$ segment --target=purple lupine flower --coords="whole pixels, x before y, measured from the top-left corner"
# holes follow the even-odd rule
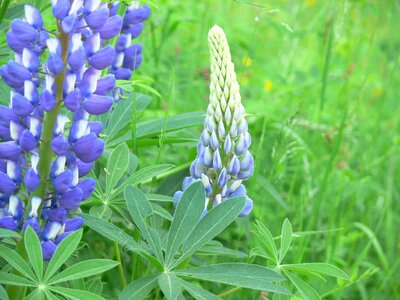
[[[30,225],[40,238],[43,250],[43,257],[47,260],[51,258],[59,243],[72,232],[82,227],[84,219],[77,217],[71,219],[71,213],[79,208],[80,204],[91,196],[94,191],[96,182],[91,178],[80,179],[89,173],[95,162],[103,153],[104,143],[99,136],[102,130],[102,123],[89,121],[90,115],[100,115],[109,111],[114,104],[115,86],[119,73],[128,72],[130,78],[132,70],[138,67],[141,61],[141,45],[131,45],[133,24],[139,24],[147,18],[150,12],[148,7],[139,8],[137,4],[128,8],[129,17],[123,18],[116,14],[120,3],[103,3],[99,0],[52,0],[52,12],[57,21],[59,32],[50,38],[48,32],[43,26],[43,19],[39,11],[31,5],[25,5],[25,18],[13,20],[6,36],[7,43],[15,53],[15,59],[0,67],[0,75],[5,83],[12,88],[9,107],[0,106],[0,227],[12,230],[24,230]],[[108,44],[108,39],[124,40],[123,45],[112,46]],[[46,169],[50,169],[49,174],[40,174]],[[43,151],[49,155],[41,157]],[[116,65],[116,59],[120,59],[120,63]]]
[[[254,160],[252,155],[248,150],[251,144],[251,138],[245,118],[245,111],[240,99],[239,87],[231,58],[228,42],[222,28],[215,26],[209,31],[209,44],[211,56],[211,67],[210,100],[202,134],[197,149],[197,156],[190,168],[190,176],[183,181],[182,189],[184,190],[195,181],[201,180],[204,185],[207,197],[203,214],[207,213],[209,201],[213,207],[232,197],[241,196],[246,197],[246,204],[240,215],[244,216],[250,214],[254,202],[248,197],[243,181],[247,179],[253,174],[254,166]],[[177,191],[174,196],[178,201],[182,195],[182,191]]]

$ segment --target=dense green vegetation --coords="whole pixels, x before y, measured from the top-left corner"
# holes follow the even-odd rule
[[[294,237],[283,263],[324,262],[337,266],[348,274],[352,281],[328,277],[325,282],[318,276],[296,274],[312,286],[325,299],[395,299],[400,296],[400,242],[398,235],[400,224],[400,92],[399,56],[400,52],[400,2],[393,0],[214,0],[194,1],[165,0],[147,1],[153,12],[139,40],[144,46],[144,62],[133,78],[133,91],[152,96],[149,106],[144,110],[150,98],[145,96],[131,97],[140,104],[134,116],[128,116],[129,123],[124,129],[140,135],[125,140],[133,154],[127,173],[131,174],[134,170],[158,164],[171,164],[176,166],[156,178],[146,180],[138,186],[146,193],[172,196],[179,189],[196,154],[196,146],[203,125],[197,114],[180,124],[172,117],[179,114],[206,111],[209,92],[209,52],[207,44],[207,32],[215,23],[224,28],[229,41],[253,142],[251,150],[255,158],[255,174],[246,183],[249,196],[254,200],[254,211],[247,217],[238,219],[216,239],[232,250],[228,259],[222,254],[198,256],[195,261],[201,265],[203,260],[212,263],[234,260],[255,263],[265,266],[276,266],[272,260],[253,255],[264,245],[257,235],[263,223],[271,232],[279,249],[281,229],[286,218],[290,221]],[[79,255],[71,259],[71,264],[86,258],[110,258],[118,260],[120,250],[127,281],[142,277],[147,264],[135,254],[85,227]],[[138,239],[139,233],[124,219],[128,213],[120,204],[121,197],[116,197],[114,205],[107,206],[98,194],[96,199],[81,207],[84,212],[107,217],[113,214],[112,222]],[[234,289],[215,283],[207,283],[202,286],[226,299],[272,299],[271,294],[239,288]],[[0,64],[12,58],[4,41],[9,19],[22,14],[21,1],[12,2],[1,26]],[[115,268],[103,274],[103,292],[113,300],[121,289],[120,269]],[[105,184],[104,169],[112,151],[118,143],[118,138],[107,142],[102,160],[96,163],[95,173],[101,186]],[[160,132],[146,132],[146,122],[161,119]],[[0,104],[8,103],[8,91],[2,83]],[[166,133],[170,119],[184,129]],[[47,3],[32,1],[50,14]],[[162,205],[172,214],[173,204]],[[284,286],[295,292],[292,284],[286,282]],[[273,299],[290,299],[276,294]],[[114,122],[120,117],[113,112]],[[157,297],[155,291],[149,299]],[[302,296],[298,292],[292,299]]]

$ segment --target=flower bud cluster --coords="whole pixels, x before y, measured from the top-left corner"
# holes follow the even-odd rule
[[[251,137],[248,131],[248,125],[245,119],[245,110],[241,102],[239,87],[231,58],[228,42],[222,29],[216,25],[209,31],[209,43],[211,58],[210,102],[208,106],[204,126],[197,149],[197,156],[190,168],[190,176],[185,178],[182,188],[184,190],[195,181],[199,180],[203,182],[207,196],[204,213],[205,214],[209,205],[215,206],[228,199],[237,196],[242,196],[246,198],[246,204],[240,216],[249,214],[253,206],[253,202],[247,195],[243,181],[247,179],[253,174],[254,166],[254,160],[252,155],[248,150],[251,144]],[[174,194],[177,199],[181,198],[182,192],[178,191]]]
[[[44,29],[42,16],[38,10],[30,5],[25,5],[25,18],[21,20],[13,20],[9,31],[6,36],[9,47],[15,51],[15,59],[0,67],[0,74],[5,83],[12,88],[9,107],[0,106],[0,213],[0,227],[16,231],[31,226],[39,235],[42,245],[44,258],[49,260],[63,238],[83,225],[83,221],[80,217],[70,218],[70,212],[78,209],[81,202],[90,197],[95,188],[95,180],[91,178],[80,179],[89,173],[95,162],[102,154],[105,142],[99,138],[102,128],[102,123],[89,121],[90,115],[100,115],[109,111],[114,103],[114,92],[117,73],[112,65],[119,53],[119,48],[107,44],[108,40],[118,37],[121,31],[125,34],[127,24],[137,24],[124,19],[115,13],[115,5],[110,5],[99,0],[52,0],[53,15],[56,19],[59,32],[54,34]],[[137,58],[128,57],[131,53],[126,48],[124,61]],[[146,16],[143,20],[149,16],[149,10],[146,6]],[[144,9],[137,6],[136,10]]]

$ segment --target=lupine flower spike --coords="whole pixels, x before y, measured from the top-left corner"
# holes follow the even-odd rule
[[[245,110],[241,102],[239,87],[231,58],[230,49],[224,32],[219,26],[214,26],[209,32],[208,38],[210,51],[211,63],[210,102],[208,106],[204,126],[197,149],[197,156],[190,168],[190,176],[184,179],[182,189],[184,190],[195,181],[202,180],[207,196],[203,215],[205,215],[209,206],[213,207],[224,201],[236,196],[246,197],[246,204],[240,216],[248,215],[252,210],[253,202],[247,195],[243,182],[253,174],[254,166],[253,156],[248,150],[251,144],[251,137],[248,131],[248,125],[245,119]],[[177,191],[174,196],[178,201],[182,194],[182,191]]]
[[[39,10],[30,5],[25,5],[25,18],[13,20],[6,36],[8,45],[15,53],[15,59],[0,67],[0,74],[4,82],[12,88],[9,107],[0,106],[0,228],[16,231],[31,226],[39,235],[42,245],[44,259],[50,259],[61,240],[82,226],[83,220],[78,217],[71,218],[71,212],[78,209],[79,205],[93,193],[96,184],[93,178],[80,179],[90,171],[95,161],[102,155],[104,143],[99,137],[102,127],[101,122],[90,122],[89,115],[102,115],[110,110],[115,100],[116,78],[129,79],[141,62],[141,45],[130,45],[140,33],[143,21],[149,17],[150,9],[135,2],[128,8],[125,19],[116,14],[119,3],[103,3],[99,0],[52,0],[52,10],[59,30],[50,37],[43,25],[43,20]],[[106,44],[108,39],[117,38],[117,45]],[[40,58],[47,51],[46,60]]]

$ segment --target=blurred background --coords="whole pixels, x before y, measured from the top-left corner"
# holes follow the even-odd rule
[[[304,238],[294,244],[292,261],[324,261],[334,263],[348,272],[354,281],[349,287],[339,289],[328,297],[347,299],[393,299],[400,296],[399,278],[400,180],[400,91],[399,55],[400,51],[400,1],[388,0],[281,0],[224,0],[190,1],[167,0],[158,2],[143,36],[145,59],[139,72],[155,79],[154,86],[163,96],[152,103],[153,107],[169,115],[185,112],[206,110],[208,99],[209,56],[207,44],[207,32],[215,23],[223,28],[227,35],[240,84],[243,102],[248,114],[249,129],[253,137],[252,150],[256,158],[256,173],[247,183],[249,193],[255,203],[252,215],[236,228],[237,235],[226,236],[240,247],[252,239],[250,232],[255,219],[261,221],[277,236],[284,218],[290,218],[295,232],[308,231]],[[160,161],[180,164],[193,161],[195,154],[195,143],[171,146],[163,145],[159,153]],[[170,194],[179,188],[180,180],[170,178],[158,191]],[[330,285],[321,283],[316,290],[324,292]],[[196,128],[192,135],[196,140],[202,128]]]
[[[252,151],[256,160],[255,174],[247,183],[248,193],[254,201],[254,210],[251,216],[240,220],[221,238],[232,248],[242,250],[257,245],[253,233],[255,219],[261,221],[277,236],[285,217],[291,221],[296,236],[289,257],[289,262],[329,262],[345,270],[354,281],[349,283],[324,282],[316,278],[310,282],[327,299],[400,299],[400,242],[399,238],[400,222],[400,90],[399,54],[400,50],[400,1],[390,0],[177,0],[146,0],[154,10],[139,40],[144,46],[144,62],[133,78],[153,80],[152,87],[160,93],[160,97],[155,96],[149,108],[142,115],[139,123],[151,119],[196,111],[205,112],[208,103],[209,57],[207,38],[208,30],[215,24],[221,26],[227,34],[241,89],[243,103],[248,114],[249,130],[253,138]],[[141,166],[157,163],[171,163],[178,166],[178,170],[158,184],[145,188],[169,195],[180,189],[182,180],[196,155],[196,144],[202,129],[199,125],[171,135],[188,138],[186,143],[164,143],[161,138],[155,147],[138,147]],[[12,57],[5,44],[5,35],[10,19],[23,13],[20,4],[31,1],[13,1],[1,26],[0,51],[1,64]],[[8,91],[0,84],[1,103],[8,103]],[[255,293],[246,296],[233,295],[227,299],[258,299]],[[34,1],[45,10],[50,6],[50,1]],[[137,88],[144,94],[149,90]]]

